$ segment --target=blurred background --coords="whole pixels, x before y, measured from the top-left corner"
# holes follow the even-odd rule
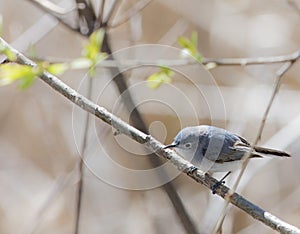
[[[78,165],[83,146],[86,114],[42,81],[38,79],[31,88],[19,90],[16,84],[0,87],[0,233],[74,233],[77,197]],[[177,39],[182,36],[190,37],[193,31],[198,32],[198,50],[205,58],[236,58],[287,55],[299,50],[300,1],[235,1],[231,0],[221,1],[143,1],[125,0],[121,1],[105,1],[104,16],[114,7],[108,30],[109,38],[115,58],[121,60],[152,61],[182,59]],[[89,122],[85,159],[83,194],[80,218],[79,233],[186,233],[167,195],[160,186],[168,181],[172,181],[187,211],[200,233],[211,233],[224,205],[224,200],[212,194],[209,190],[193,181],[185,175],[179,175],[168,162],[161,163],[161,167],[170,172],[170,178],[157,179],[157,169],[149,165],[147,153],[143,147],[124,136],[116,135],[111,127],[92,117]],[[171,66],[176,72],[170,84],[164,84],[156,90],[150,89],[146,84],[147,77],[159,70],[156,66],[121,67],[133,99],[147,125],[150,133],[163,143],[170,143],[178,131],[185,126],[207,124],[225,128],[238,134],[253,142],[257,135],[260,124],[273,90],[276,79],[276,72],[283,64],[266,64],[239,66],[219,66],[208,71],[198,63],[185,66]],[[280,90],[273,103],[259,144],[287,151],[293,156],[287,159],[255,159],[250,162],[237,191],[254,203],[291,224],[300,227],[300,191],[299,187],[300,165],[299,149],[300,125],[300,100],[299,61],[283,77]],[[52,61],[65,61],[81,56],[82,45],[87,39],[63,25],[39,8],[32,0],[20,1],[0,0],[0,11],[3,21],[2,37],[17,49],[29,56],[35,51],[37,57]],[[92,82],[91,99],[128,122],[130,113],[124,105],[108,69],[99,67]],[[273,233],[274,231],[235,207],[229,206],[223,225],[223,233]],[[59,78],[84,95],[88,96],[88,85],[90,81],[86,71],[69,71]],[[51,1],[69,11],[61,17],[75,27],[78,23],[75,1]],[[91,1],[97,15],[101,10],[101,1]],[[225,183],[231,187],[237,173],[233,173]],[[223,175],[215,174],[217,179]]]

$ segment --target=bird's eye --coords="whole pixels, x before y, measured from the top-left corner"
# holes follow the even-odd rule
[[[185,146],[185,148],[191,148],[191,143],[187,143],[183,146]]]

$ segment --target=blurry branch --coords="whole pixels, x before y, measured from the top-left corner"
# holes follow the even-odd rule
[[[216,65],[223,66],[239,66],[254,65],[265,64],[280,63],[294,61],[299,58],[300,54],[300,51],[297,51],[287,55],[275,56],[266,57],[248,58],[203,58],[202,64],[215,63]]]
[[[219,181],[199,170],[193,171],[193,173],[189,173],[194,167],[193,165],[179,156],[173,150],[164,150],[163,147],[165,146],[151,136],[142,132],[123,121],[119,118],[111,113],[103,107],[99,106],[83,96],[68,86],[56,77],[47,72],[43,72],[40,77],[43,81],[82,109],[94,115],[103,121],[115,128],[118,132],[127,136],[141,144],[143,144],[158,155],[168,160],[179,170],[185,173],[197,182],[202,184],[210,189]],[[234,192],[224,185],[220,185],[215,192],[221,197],[223,198],[244,211],[256,219],[268,226],[281,233],[296,233],[300,234],[300,229],[297,228],[283,221],[247,200],[245,198]],[[17,57],[17,61],[21,64],[37,67],[38,65],[13,48],[0,37],[0,45],[15,53]]]
[[[204,66],[208,64],[213,63],[218,66],[242,66],[251,65],[270,64],[287,62],[291,62],[297,60],[300,55],[300,50],[287,55],[275,56],[266,57],[248,58],[208,58],[204,57],[201,62]],[[96,66],[102,67],[106,67],[139,66],[148,65],[165,66],[169,67],[174,66],[183,66],[195,64],[200,63],[195,60],[191,59],[176,59],[172,60],[117,60],[119,61],[104,60]]]
[[[203,65],[214,64],[217,66],[240,66],[255,65],[270,64],[274,64],[288,62],[292,62],[296,60],[300,57],[300,50],[287,55],[265,57],[247,58],[208,58],[204,57],[201,62]],[[187,59],[182,59],[178,59],[166,60],[167,59],[158,60],[104,60],[97,64],[97,67],[113,68],[124,67],[153,66],[164,66],[168,67],[177,66],[184,66],[188,65],[199,64],[200,63],[193,59],[185,58]],[[50,58],[50,61],[47,57],[47,61],[54,62],[54,63],[67,61],[67,59],[55,58]],[[37,60],[46,60],[41,58]]]
[[[287,62],[280,67],[276,73],[276,79],[274,89],[271,96],[270,100],[263,116],[258,132],[258,134],[254,142],[254,146],[255,144],[256,146],[261,139],[262,132],[267,118],[275,97],[279,91],[283,75],[288,71],[297,59],[299,59],[299,54],[298,53],[298,57],[293,60],[292,60],[289,62]]]
[[[110,23],[108,24],[108,28],[114,28],[118,27],[123,24],[127,22],[128,20],[139,12],[151,3],[152,0],[141,0],[143,1],[138,1],[135,5],[122,15],[119,18],[115,23]]]

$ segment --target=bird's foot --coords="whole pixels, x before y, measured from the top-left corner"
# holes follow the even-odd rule
[[[219,187],[223,184],[225,184],[225,179],[231,172],[230,170],[222,179],[217,182],[211,187],[212,193],[213,194],[215,194],[217,189],[219,188],[217,187]]]
[[[221,186],[219,185],[225,184],[225,180],[223,179],[220,180],[214,184],[211,188],[212,192],[212,194],[215,194],[217,189]]]

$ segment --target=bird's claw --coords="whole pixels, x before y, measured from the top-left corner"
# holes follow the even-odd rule
[[[212,193],[213,194],[215,194],[217,189],[223,184],[225,184],[225,182],[222,178],[221,180],[217,182],[211,187]]]

